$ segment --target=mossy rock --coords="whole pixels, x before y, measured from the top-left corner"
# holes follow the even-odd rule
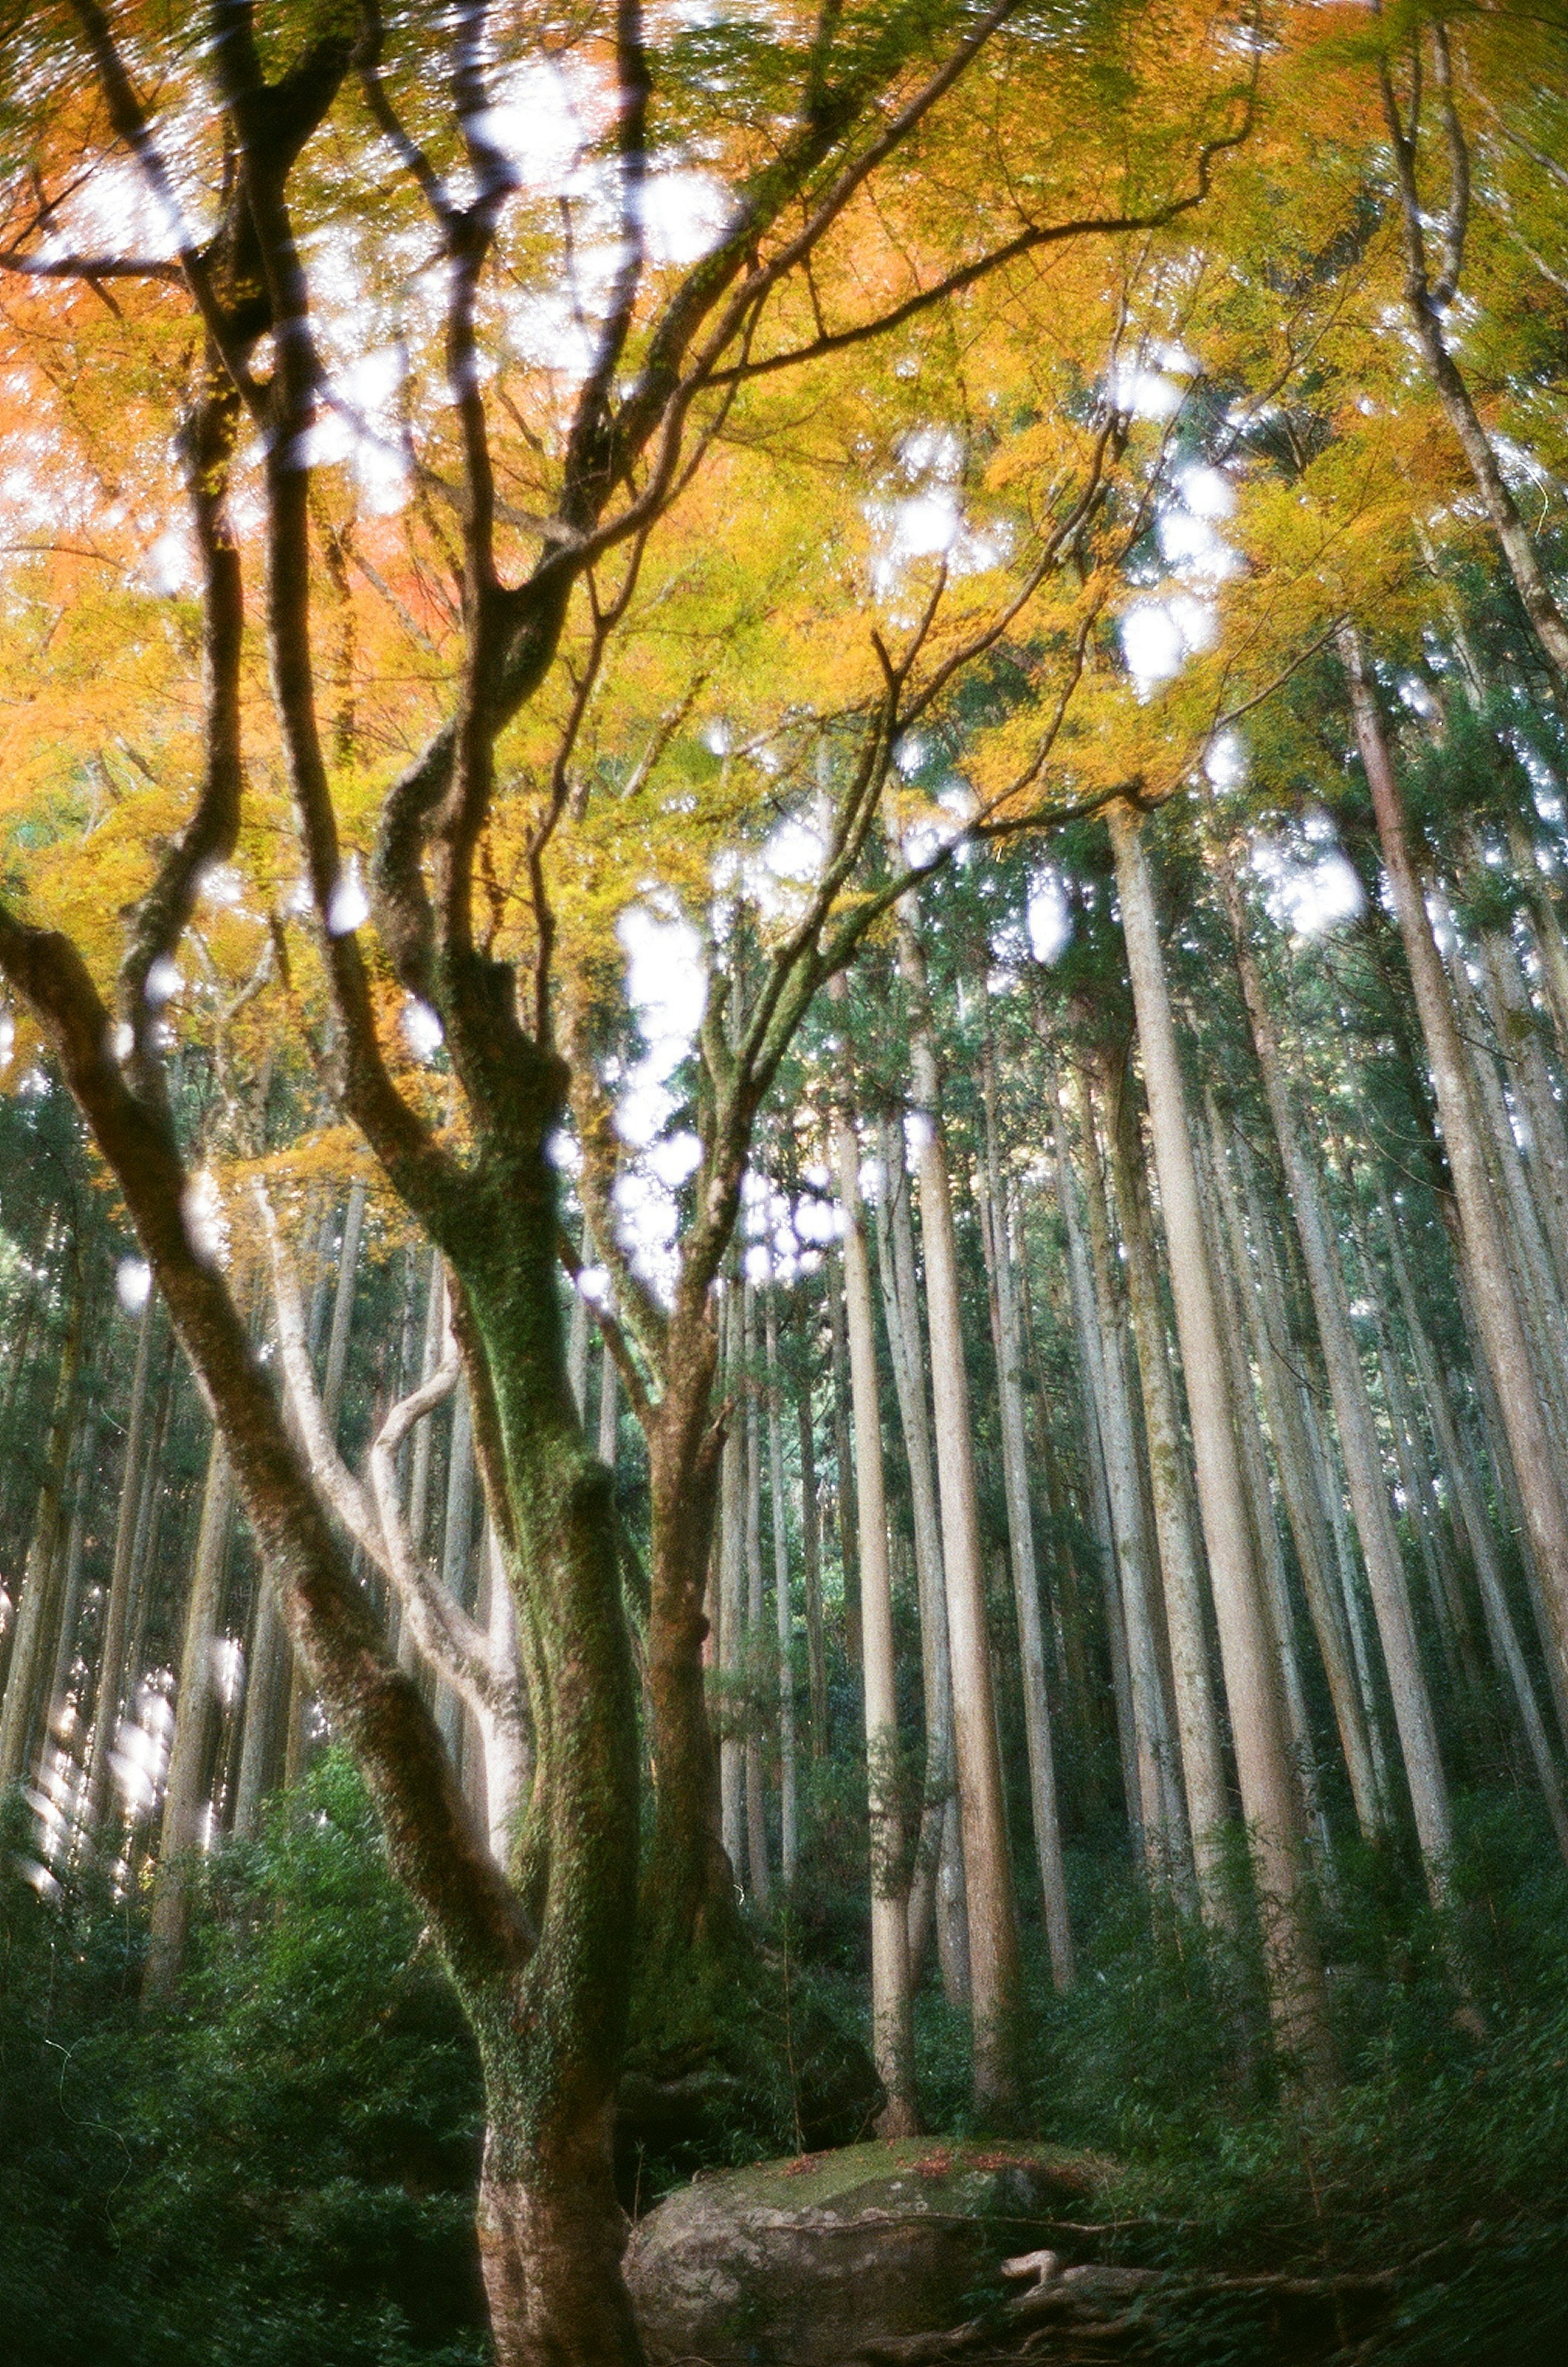
[[[1053,2219],[1078,2205],[1106,2180],[1110,2166],[1093,2157],[1036,2144],[916,2140],[872,2143],[700,2177],[647,2214],[633,2231],[626,2264],[628,2283],[653,2367],[700,2359],[706,2367],[843,2367],[870,2341],[941,2330],[957,2323],[998,2293],[998,2263],[1046,2242]]]

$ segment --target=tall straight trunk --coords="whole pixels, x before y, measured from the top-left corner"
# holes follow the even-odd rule
[[[1457,1295],[1469,1353],[1469,1378],[1473,1402],[1470,1431],[1479,1435],[1485,1462],[1492,1473],[1498,1512],[1513,1540],[1518,1557],[1560,1735],[1568,1741],[1568,1668],[1558,1650],[1552,1617],[1525,1509],[1508,1439],[1476,1313],[1468,1258],[1457,1210],[1450,1197],[1440,1204],[1455,1260]]]
[[[288,1694],[288,1665],[284,1631],[274,1586],[264,1567],[258,1573],[250,1648],[245,1670],[240,1757],[235,1784],[231,1829],[237,1840],[254,1839],[259,1827],[261,1804],[280,1777],[284,1741],[282,1727]]]
[[[357,1178],[351,1186],[345,1212],[321,1396],[322,1406],[329,1430],[335,1435],[344,1386],[367,1196],[366,1184]]]
[[[921,1119],[917,1166],[925,1262],[943,1559],[953,1676],[956,1764],[969,1929],[975,2101],[981,2112],[1010,2112],[1016,2098],[1014,2048],[1021,1972],[998,1744],[959,1269],[940,1082],[923,958],[912,915],[904,915],[899,926],[899,956],[911,1002],[910,1062],[916,1108]]]
[[[742,1348],[740,1285],[731,1282],[722,1300],[724,1391],[729,1409],[722,1456],[720,1506],[717,1664],[720,1677],[721,1720],[719,1759],[722,1840],[736,1882],[741,1881],[744,1868],[744,1748],[739,1729],[743,1670],[745,1442],[741,1395]]]
[[[1289,1732],[1306,1816],[1315,1830],[1324,1870],[1333,1873],[1332,1841],[1322,1804],[1316,1747],[1306,1701],[1296,1617],[1280,1533],[1273,1480],[1261,1428],[1247,1348],[1250,1332],[1243,1300],[1252,1280],[1245,1235],[1231,1235],[1224,1220],[1225,1183],[1219,1118],[1211,1090],[1204,1090],[1205,1128],[1194,1133],[1194,1149],[1227,1357],[1237,1443],[1247,1495],[1257,1561],[1276,1643]]]
[[[1489,1179],[1481,1132],[1468,1087],[1463,1048],[1406,835],[1402,802],[1376,698],[1357,635],[1346,627],[1340,643],[1349,685],[1358,742],[1371,794],[1385,866],[1425,1038],[1462,1232],[1478,1325],[1505,1426],[1549,1610],[1560,1668],[1568,1672],[1568,1511],[1547,1420],[1540,1406],[1526,1331],[1509,1268],[1507,1249]]]
[[[1520,1155],[1510,1114],[1490,1050],[1484,1043],[1484,1026],[1463,955],[1450,921],[1443,931],[1447,941],[1446,968],[1472,1101],[1490,1155],[1490,1167],[1513,1273],[1515,1293],[1523,1325],[1535,1354],[1539,1387],[1554,1433],[1559,1468],[1568,1457],[1568,1316],[1534,1191]]]
[[[778,1648],[781,1878],[787,1890],[793,1884],[797,1871],[798,1843],[797,1749],[794,1654],[794,1627],[786,1513],[775,1292],[770,1287],[764,1302],[764,1335],[767,1375],[767,1420],[769,1478]]]
[[[1293,1336],[1281,1273],[1274,1254],[1273,1217],[1262,1205],[1258,1177],[1246,1150],[1241,1160],[1243,1198],[1256,1259],[1259,1297],[1248,1300],[1256,1314],[1254,1347],[1303,1588],[1326,1681],[1359,1829],[1367,1842],[1374,1842],[1384,1828],[1386,1812],[1377,1760],[1356,1672],[1348,1620],[1337,1563],[1337,1544],[1315,1433],[1315,1412],[1299,1376],[1300,1354]],[[1239,1216],[1226,1209],[1234,1233],[1239,1234]],[[1347,1567],[1343,1582],[1353,1582],[1354,1571]]]
[[[581,1289],[573,1289],[568,1335],[568,1377],[580,1419],[586,1422],[589,1355],[589,1308]]]
[[[1421,1568],[1455,1712],[1462,1711],[1467,1692],[1474,1695],[1480,1672],[1468,1634],[1458,1577],[1440,1521],[1437,1482],[1427,1455],[1420,1420],[1399,1354],[1364,1229],[1357,1222],[1355,1234],[1371,1308],[1376,1355],[1407,1516]]]
[[[750,1890],[757,1906],[765,1910],[771,1899],[771,1873],[766,1815],[761,1693],[765,1670],[765,1597],[761,1532],[762,1431],[758,1381],[755,1288],[748,1281],[742,1288],[745,1448],[746,1726],[745,1759],[747,1847]]]
[[[156,1315],[156,1291],[150,1289],[139,1323],[125,1440],[114,1551],[100,1644],[98,1676],[83,1794],[82,1826],[88,1848],[96,1845],[103,1822],[110,1773],[109,1762],[118,1721],[119,1699],[129,1627],[134,1556],[146,1456],[151,1363]]]
[[[935,1920],[945,1990],[950,2003],[962,2004],[968,1997],[966,1932],[954,1927],[962,1915],[963,1869],[958,1821],[950,1812],[955,1797],[952,1670],[936,1476],[926,1388],[926,1370],[908,1172],[902,1125],[885,1116],[878,1130],[884,1186],[877,1211],[877,1266],[910,1489],[917,1591],[920,1615],[922,1693],[926,1743],[922,1810],[909,1904],[912,1979],[918,1987],[931,1924]]]
[[[1128,1652],[1121,1603],[1101,1409],[1105,1387],[1100,1331],[1055,1067],[1047,1059],[1047,1097],[1051,1114],[1056,1193],[1066,1236],[1069,1287],[1082,1394],[1082,1408],[1089,1469],[1089,1511],[1096,1542],[1112,1682],[1112,1697],[1125,1811],[1137,1851],[1143,1851],[1141,1795]]]
[[[825,1264],[826,1288],[830,1325],[832,1399],[839,1541],[843,1595],[844,1637],[846,1655],[852,1671],[859,1672],[862,1654],[860,1579],[853,1522],[848,1512],[854,1494],[850,1437],[850,1384],[840,1256],[830,1250]]]
[[[1118,1292],[1107,1203],[1086,1072],[1076,1064],[1069,1070],[1078,1130],[1099,1350],[1100,1409],[1131,1688],[1139,1813],[1137,1830],[1151,1874],[1168,1880],[1179,1877],[1165,1792],[1160,1659],[1155,1623],[1157,1615],[1153,1543],[1148,1532],[1141,1467],[1143,1459],[1125,1350],[1125,1326]]]
[[[1403,1561],[1377,1448],[1371,1405],[1320,1177],[1305,1147],[1260,976],[1248,941],[1235,872],[1226,865],[1224,876],[1239,975],[1308,1280],[1373,1609],[1382,1647],[1423,1863],[1434,1899],[1446,1897],[1447,1865],[1452,1848],[1451,1818],[1429,1693],[1421,1664]]]
[[[357,1178],[352,1184],[344,1211],[321,1395],[327,1432],[335,1440],[345,1381],[367,1195],[365,1182]],[[302,1777],[312,1754],[313,1704],[311,1692],[302,1665],[296,1655],[291,1661],[284,1783],[291,1790]],[[325,1255],[312,1314],[312,1333],[317,1329],[324,1305]]]
[[[1224,1355],[1153,893],[1134,810],[1117,804],[1109,818],[1169,1258],[1173,1297],[1193,1436],[1197,1484],[1240,1788],[1254,1858],[1275,2014],[1281,2035],[1312,2078],[1326,2077],[1331,2060],[1322,1973],[1307,1918],[1303,1878],[1301,1808],[1289,1755],[1270,1626],[1253,1554]]]
[[[1534,842],[1517,815],[1507,823],[1507,839],[1517,880],[1524,888],[1529,906],[1529,934],[1535,946],[1560,1061],[1568,1060],[1568,942],[1536,857]]]
[[[49,1713],[59,1733],[63,1731],[63,1719],[74,1665],[83,1597],[87,1523],[97,1477],[97,1444],[101,1424],[101,1410],[95,1398],[90,1399],[83,1421],[61,1606],[48,1700]]]
[[[66,1506],[76,1418],[85,1309],[80,1284],[72,1287],[64,1311],[63,1337],[33,1525],[14,1625],[14,1636],[0,1718],[0,1792],[27,1776],[31,1770],[36,1734],[48,1709],[44,1689],[52,1672],[54,1630],[64,1589],[68,1523]]]
[[[1221,1734],[1203,1618],[1200,1559],[1190,1521],[1177,1393],[1160,1296],[1152,1216],[1126,1062],[1113,1058],[1104,1062],[1108,1144],[1126,1256],[1126,1282],[1137,1354],[1183,1777],[1200,1902],[1206,1916],[1214,1919],[1224,1911],[1222,1843],[1230,1811],[1224,1773]]]
[[[647,1734],[655,1767],[653,1820],[639,1882],[638,1954],[643,1974],[651,1984],[689,1982],[699,1961],[712,1970],[733,1965],[746,1943],[738,1908],[738,1886],[743,1875],[738,1758],[731,1732],[735,1695],[729,1662],[735,1625],[738,1556],[735,1536],[737,1431],[731,1331],[737,1319],[738,1290],[728,1284],[694,1295],[685,1304],[659,1404],[644,1426],[648,1447],[650,1536],[646,1654]]]
[[[1480,941],[1483,994],[1502,1058],[1529,1130],[1531,1153],[1530,1171],[1551,1252],[1560,1290],[1568,1291],[1568,1133],[1555,1094],[1529,988],[1511,934],[1499,927],[1483,930]],[[1472,824],[1466,831],[1472,877],[1487,880],[1491,875]]]
[[[619,1409],[616,1366],[606,1343],[602,1356],[599,1397],[597,1449],[600,1459],[613,1474],[618,1460]]]
[[[985,1153],[982,1221],[994,1304],[999,1413],[1010,1546],[1035,1851],[1053,1984],[1061,1992],[1072,1986],[1075,1970],[1049,1712],[1043,1628],[1029,1478],[1023,1386],[1023,1356],[1010,1223],[998,1147],[994,1048],[987,1036],[985,1070]]]
[[[810,1373],[804,1375],[797,1402],[802,1548],[811,1757],[818,1762],[826,1757],[829,1747],[826,1648],[821,1587],[820,1522]]]
[[[1472,1459],[1460,1437],[1445,1382],[1422,1317],[1392,1212],[1384,1202],[1382,1212],[1401,1305],[1440,1456],[1458,1501],[1479,1587],[1487,1632],[1496,1664],[1506,1679],[1559,1849],[1568,1863],[1568,1801],[1527,1659],[1513,1619],[1492,1526],[1477,1485]]]
[[[859,1178],[859,1149],[850,1120],[841,1109],[834,1114],[833,1138],[844,1229],[841,1243],[845,1310],[854,1423],[853,1448],[863,1629],[864,1724],[870,1835],[873,2049],[888,2101],[877,2126],[886,2137],[912,2135],[919,2124],[915,2078],[903,1822],[899,1795],[898,1708],[886,1512],[871,1282]]]
[[[213,1662],[233,1493],[231,1469],[221,1434],[215,1430],[209,1446],[199,1528],[186,1604],[175,1701],[175,1730],[164,1799],[141,1997],[144,2006],[165,2004],[176,1990],[183,1967],[189,1908],[190,1858],[200,1843],[217,1705]]]

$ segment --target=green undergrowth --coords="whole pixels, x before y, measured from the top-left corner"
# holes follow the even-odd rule
[[[149,2020],[137,2007],[144,1902],[38,1885],[21,1803],[0,1836],[0,2357],[18,2367],[479,2367],[486,2355],[471,2222],[481,2108],[474,2052],[439,1963],[387,1871],[360,1785],[343,1760],[329,1754],[254,1846],[231,1849],[205,1875],[179,2011]],[[1340,2078],[1310,2097],[1280,2074],[1255,1955],[1206,1940],[1191,1920],[1158,1914],[1125,1861],[1085,1855],[1072,1869],[1079,1976],[1067,1997],[1053,1997],[1034,1949],[1019,2041],[1028,2077],[1015,2136],[1096,2158],[1095,2189],[1052,2236],[1065,2256],[1185,2272],[1364,2280],[1394,2273],[1371,2322],[1347,2313],[1343,2339],[1309,2354],[1399,2367],[1558,2367],[1568,2355],[1568,1881],[1544,1840],[1510,1800],[1461,1802],[1451,1912],[1436,1918],[1407,1867],[1347,1855],[1319,1911]],[[818,2153],[819,2095],[865,2039],[863,1965],[852,1924],[816,1918],[807,1910],[761,1926],[745,1978],[694,1981],[679,2000],[644,1999],[634,2063],[680,2080],[683,2067],[716,2066],[696,2132],[635,2151],[627,2196],[641,2209],[693,2169]],[[1291,2357],[1257,2297],[1192,2286],[1149,2327],[1166,2367],[1280,2367]],[[918,2053],[929,2144],[999,2139],[968,2117],[966,2020],[942,2003],[933,1967],[917,2010]],[[868,2135],[851,2078],[826,2143]],[[799,2170],[792,2194],[842,2165]]]
[[[141,1901],[115,1906],[85,1883],[59,1899],[39,1894],[20,1804],[0,1847],[0,2327],[8,2367],[474,2367],[487,2356],[471,2220],[480,2113],[477,2063],[448,1982],[385,1870],[362,1788],[342,1761],[329,1756],[297,1799],[276,1808],[258,1844],[231,1850],[210,1872],[194,1919],[191,1972],[179,2013],[148,2021],[136,2001],[145,1929]]]

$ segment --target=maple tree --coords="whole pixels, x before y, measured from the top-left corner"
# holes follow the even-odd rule
[[[682,1945],[719,1893],[706,1847],[711,1780],[697,1659],[715,1422],[710,1290],[734,1225],[751,1122],[813,990],[850,956],[877,906],[850,898],[895,748],[1071,556],[1085,574],[1117,415],[1077,421],[976,596],[950,566],[835,692],[845,752],[829,792],[826,866],[741,993],[738,1043],[722,1042],[729,980],[715,968],[694,1222],[668,1313],[618,1258],[594,1155],[604,1123],[556,949],[618,900],[590,796],[648,733],[642,788],[703,693],[688,664],[663,700],[645,648],[696,629],[709,674],[766,656],[787,677],[816,652],[748,572],[739,617],[713,529],[750,534],[764,475],[796,436],[786,376],[915,325],[918,369],[946,368],[979,286],[1021,273],[1009,333],[1027,321],[1031,260],[1069,242],[1153,233],[1202,202],[1216,155],[1246,137],[1250,64],[1202,19],[1106,25],[1085,50],[1006,0],[988,12],[828,12],[752,36],[645,19],[635,4],[578,27],[458,5],[427,35],[375,9],[216,7],[194,43],[178,17],[81,4],[6,28],[18,132],[30,142],[6,237],[13,353],[62,442],[39,496],[57,522],[65,481],[82,539],[52,533],[12,627],[17,663],[57,594],[75,617],[51,684],[69,724],[28,718],[24,838],[66,779],[80,796],[80,668],[107,723],[90,765],[89,875],[45,851],[0,942],[5,972],[60,1063],[117,1183],[215,1419],[297,1649],[378,1801],[394,1865],[432,1920],[479,2043],[490,2112],[479,2233],[501,2357],[634,2357],[610,2168],[610,2115],[631,1970],[620,1941],[637,1882],[636,1698],[608,1489],[565,1385],[553,1139],[574,1089],[596,1237],[643,1354],[625,1368],[656,1460],[650,1694],[661,1783],[654,1885]],[[333,1486],[292,1436],[220,1269],[166,1075],[176,953],[229,866],[241,885],[199,928],[237,1150],[264,1148],[278,996],[394,1195],[446,1257],[485,1493],[516,1616],[535,1740],[531,1797],[510,1867],[491,1857],[419,1693],[389,1654],[328,1512]],[[694,263],[661,257],[654,230],[665,154],[701,154],[717,218]],[[173,517],[179,486],[197,597],[160,604],[124,572],[147,515]],[[1064,156],[1056,128],[1102,75],[1147,110],[1117,109],[1108,148]],[[584,194],[560,203],[528,170],[554,108],[566,111]],[[892,459],[887,379],[856,385],[832,435],[864,470],[856,404]],[[394,517],[360,515],[342,443],[355,440],[407,493]],[[398,1014],[439,1034],[457,1099],[449,1115],[399,1035]],[[94,979],[107,863],[127,923],[111,995]],[[802,609],[821,613],[820,577],[787,546],[807,511],[798,491],[776,529]],[[955,250],[946,190],[990,157]],[[89,652],[108,629],[126,653],[106,671]],[[251,570],[261,579],[259,644],[246,620]],[[1106,342],[1067,366],[1091,380]]]

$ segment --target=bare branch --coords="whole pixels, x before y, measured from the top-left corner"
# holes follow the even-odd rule
[[[77,950],[59,934],[27,926],[0,905],[0,968],[38,1019],[122,1195],[177,1332],[224,1438],[265,1568],[278,1588],[289,1630],[334,1724],[355,1751],[382,1819],[394,1868],[430,1915],[456,1972],[479,1984],[513,1974],[532,1943],[523,1910],[491,1858],[433,1720],[412,1681],[386,1656],[375,1620],[285,1428],[278,1406],[222,1274],[195,1246],[186,1221],[187,1178],[168,1125],[130,1092],[108,1049],[110,1017]]]

